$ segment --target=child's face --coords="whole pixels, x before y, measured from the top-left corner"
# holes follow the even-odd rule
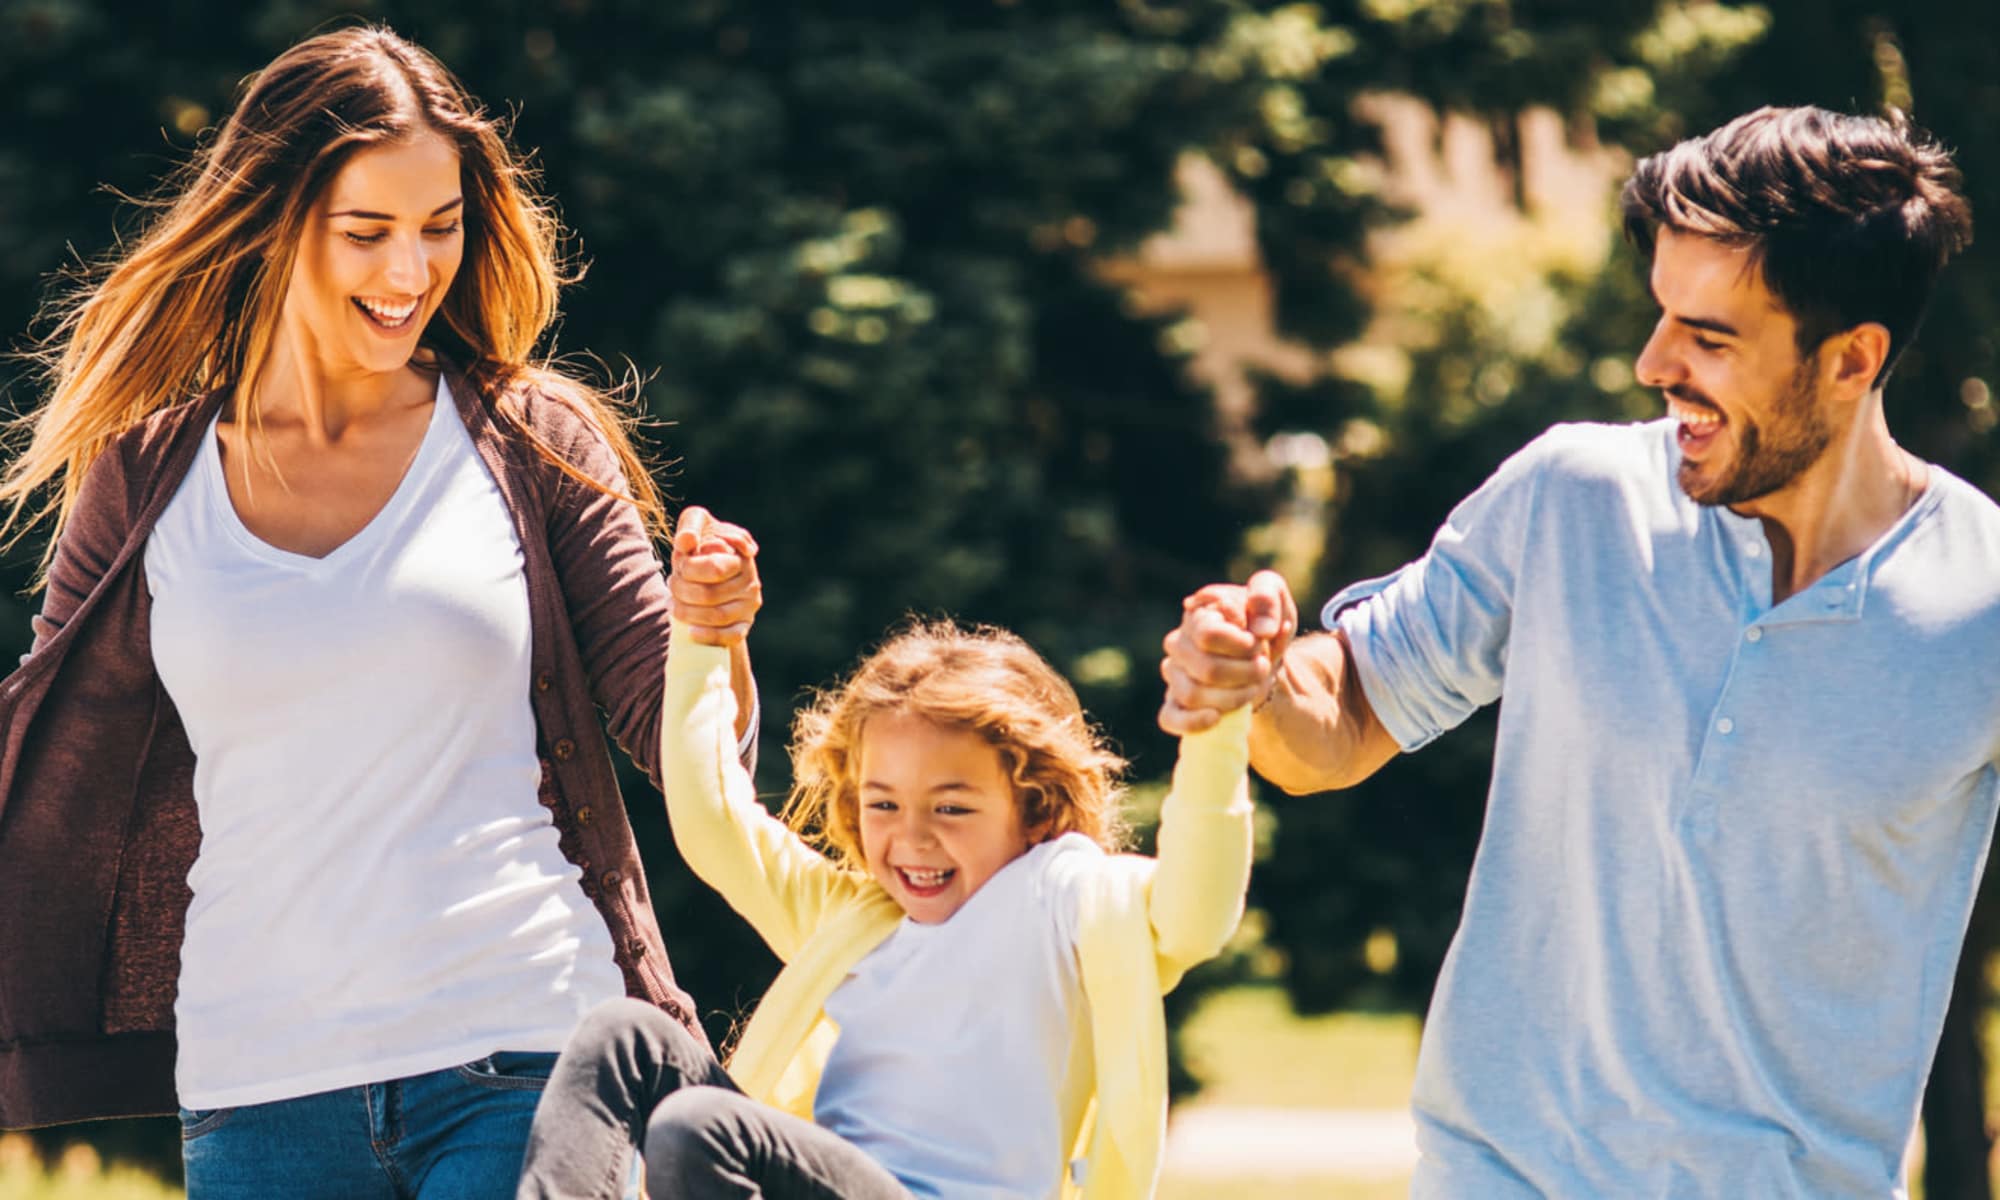
[[[915,922],[933,924],[947,920],[996,872],[1028,849],[1030,843],[1001,754],[977,733],[942,726],[917,715],[885,712],[869,718],[861,732],[859,761],[859,834],[867,870]]]

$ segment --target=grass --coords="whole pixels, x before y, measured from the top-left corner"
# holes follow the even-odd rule
[[[180,1200],[183,1193],[144,1171],[119,1164],[105,1165],[94,1150],[80,1142],[69,1147],[52,1166],[43,1166],[27,1136],[0,1133],[0,1200]]]
[[[1206,997],[1181,1034],[1188,1065],[1205,1085],[1193,1103],[1200,1106],[1320,1109],[1401,1110],[1407,1105],[1420,1025],[1411,1015],[1340,1013],[1303,1018],[1293,1013],[1282,989],[1275,986],[1243,986]],[[1368,1177],[1252,1175],[1240,1178],[1196,1177],[1163,1179],[1159,1200],[1204,1200],[1224,1193],[1236,1200],[1398,1200],[1408,1196],[1408,1177]]]
[[[1219,992],[1204,1001],[1181,1033],[1188,1065],[1205,1082],[1196,1103],[1219,1105],[1294,1108],[1400,1109],[1407,1106],[1421,1024],[1414,1016],[1399,1014],[1341,1013],[1302,1018],[1293,1013],[1281,987],[1245,986]]]

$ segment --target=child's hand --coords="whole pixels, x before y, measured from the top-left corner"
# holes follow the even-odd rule
[[[1275,685],[1277,665],[1297,632],[1297,607],[1282,577],[1269,570],[1256,572],[1246,585],[1210,584],[1184,599],[1182,623],[1164,639],[1161,671],[1168,688],[1158,719],[1162,729],[1181,736],[1211,727],[1226,713],[1247,704],[1261,703]]]
[[[672,617],[686,626],[693,642],[729,646],[744,642],[761,605],[761,586],[756,567],[757,544],[745,528],[717,519],[700,506],[690,506],[682,512],[673,537],[669,584]]]

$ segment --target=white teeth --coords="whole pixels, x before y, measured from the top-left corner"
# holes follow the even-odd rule
[[[1723,422],[1722,417],[1708,410],[1670,399],[1668,403],[1669,413],[1674,419],[1694,432],[1701,433],[1719,427]]]
[[[907,868],[898,868],[905,877],[914,887],[927,888],[941,885],[952,873],[950,869],[926,870],[918,870]]]
[[[386,324],[395,325],[407,320],[416,310],[418,306],[416,300],[406,304],[393,306],[382,302],[362,299],[357,302],[370,313]]]

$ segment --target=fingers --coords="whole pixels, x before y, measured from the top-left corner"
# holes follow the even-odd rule
[[[714,519],[704,507],[690,505],[683,509],[675,526],[672,542],[672,551],[676,557],[695,553],[701,545],[705,532]]]
[[[762,602],[762,589],[756,566],[757,543],[745,528],[719,520],[698,505],[684,509],[674,531],[669,579],[670,613],[695,643],[729,646],[747,637]]]
[[[1254,573],[1245,587],[1245,622],[1251,634],[1264,639],[1288,639],[1296,630],[1298,622],[1297,608],[1286,582],[1277,572],[1266,569]]]
[[[1253,702],[1260,694],[1270,674],[1267,662],[1260,658],[1249,663],[1237,664],[1241,669],[1228,678],[1203,680],[1173,661],[1163,663],[1162,675],[1167,685],[1167,702],[1187,711],[1208,710],[1220,714]]]
[[[1249,629],[1248,611],[1251,592],[1244,585],[1207,585],[1184,600],[1182,622],[1163,639],[1162,676],[1168,688],[1158,719],[1163,730],[1180,736],[1213,726],[1223,714],[1258,700],[1269,688],[1275,659],[1271,638],[1258,636]],[[1271,624],[1282,628],[1282,619],[1272,619]]]
[[[717,543],[703,548],[697,553],[674,553],[671,564],[673,578],[687,582],[707,585],[722,584],[746,574],[753,579],[755,575],[755,555],[746,554],[725,544]]]
[[[739,525],[717,519],[702,506],[690,505],[683,510],[676,525],[672,541],[672,550],[675,555],[689,555],[712,552],[727,548],[746,556],[754,556],[758,551],[757,543],[747,530]]]
[[[1184,736],[1213,727],[1220,719],[1220,713],[1211,709],[1185,710],[1170,698],[1160,710],[1158,722],[1164,731],[1175,736]]]
[[[707,644],[729,645],[746,638],[762,603],[762,590],[753,567],[725,583],[707,584],[692,582],[677,573],[670,581],[670,614],[695,642]]]

